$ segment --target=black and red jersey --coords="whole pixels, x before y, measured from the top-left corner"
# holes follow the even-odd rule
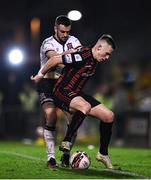
[[[83,48],[78,52],[70,54],[64,55],[63,56],[63,62],[65,65],[62,74],[59,78],[54,88],[54,94],[57,95],[55,92],[59,91],[62,92],[66,91],[68,94],[69,92],[68,96],[70,96],[70,92],[72,97],[72,94],[77,95],[80,93],[85,84],[91,76],[95,73],[98,63],[98,61],[94,59],[92,53],[91,48]]]

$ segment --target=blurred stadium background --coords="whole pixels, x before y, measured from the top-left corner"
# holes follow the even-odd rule
[[[100,65],[97,73],[87,85],[85,89],[88,93],[99,99],[115,112],[116,116],[113,130],[112,145],[117,146],[125,146],[142,147],[151,148],[151,67],[150,38],[151,27],[150,18],[151,13],[147,1],[138,0],[116,1],[109,0],[105,1],[96,0],[87,2],[80,0],[73,1],[69,0],[57,0],[53,1],[47,0],[21,0],[23,1],[16,0],[10,1],[6,0],[2,0],[0,8],[0,63],[1,61],[0,71],[0,140],[26,140],[26,142],[34,142],[38,139],[37,128],[43,125],[42,117],[34,85],[30,80],[30,76],[38,71],[39,67],[39,49],[42,41],[53,33],[53,28],[55,17],[61,14],[65,14],[74,9],[79,10],[82,14],[82,18],[78,21],[74,21],[72,27],[72,34],[78,37],[81,41],[83,45],[92,45],[100,35],[104,33],[110,33],[115,39],[118,45],[118,49],[109,61],[101,64]],[[90,144],[97,142],[99,136],[97,132],[98,124],[98,120],[87,118],[79,130],[78,136],[78,140]],[[23,52],[22,63],[18,64],[11,64],[9,61],[9,51],[14,48],[20,48]],[[59,117],[57,127],[58,140],[62,139],[66,127],[63,114],[58,110]]]

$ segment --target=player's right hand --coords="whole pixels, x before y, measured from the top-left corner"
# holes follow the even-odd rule
[[[71,48],[73,49],[70,49],[66,51],[65,51],[62,53],[60,54],[63,55],[69,54],[77,52],[77,49]]]
[[[36,83],[38,83],[43,77],[37,74],[38,75],[33,76],[33,75],[29,78]]]

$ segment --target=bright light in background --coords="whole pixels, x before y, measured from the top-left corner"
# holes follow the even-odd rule
[[[11,50],[8,56],[9,57],[9,61],[10,63],[15,65],[20,64],[23,60],[23,52],[19,49],[14,49],[12,50]]]
[[[81,19],[82,15],[80,11],[76,10],[71,10],[68,14],[68,18],[73,21],[77,21]]]

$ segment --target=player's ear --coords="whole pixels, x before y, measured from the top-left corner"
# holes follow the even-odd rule
[[[98,45],[98,50],[101,50],[102,46],[103,45]]]
[[[54,32],[57,33],[57,28],[55,24],[54,28]]]

